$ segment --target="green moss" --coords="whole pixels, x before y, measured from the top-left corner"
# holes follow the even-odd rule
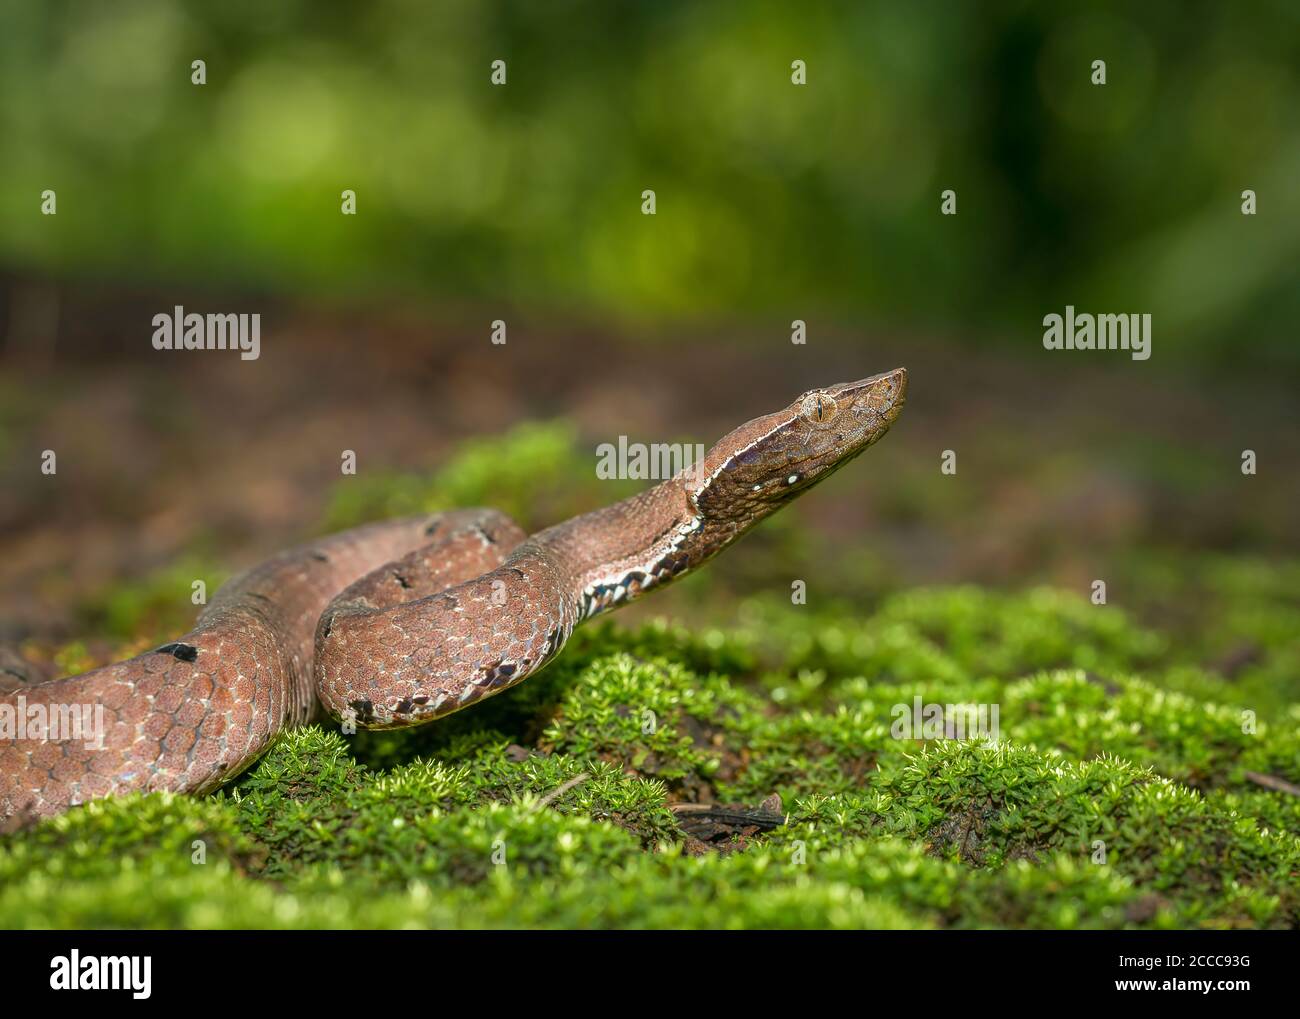
[[[372,520],[459,507],[492,506],[510,515],[526,528],[537,528],[632,493],[637,484],[598,480],[593,456],[578,452],[575,430],[563,423],[525,423],[500,436],[468,440],[459,447],[457,455],[441,468],[430,473],[404,473],[388,471],[366,471],[337,486],[324,520],[324,530],[334,531]]]
[[[1216,555],[1189,556],[1168,553],[1134,556],[1124,585],[1143,594],[1145,602],[1164,624],[1177,629],[1180,646],[1179,666],[1160,675],[1161,685],[1209,699],[1232,700],[1265,714],[1282,715],[1300,699],[1300,572],[1300,564],[1289,560]]]
[[[1167,691],[1133,677],[1115,677],[1102,681],[1077,671],[1040,674],[1007,687],[1003,704],[1013,737],[1019,742],[1059,749],[1075,759],[1088,759],[1107,752],[1157,769],[1162,774],[1197,788],[1208,789],[1241,783],[1243,771],[1296,773],[1300,768],[1300,736],[1282,726],[1276,732],[1266,723],[1254,721],[1246,709],[1201,702],[1180,693]]]
[[[510,807],[523,811],[511,822],[525,834],[535,825],[519,820],[543,798],[581,775],[581,780],[547,803],[549,818],[568,813],[579,819],[610,821],[647,843],[676,833],[661,784],[630,776],[600,761],[584,766],[572,757],[509,755],[505,742],[489,740],[451,752],[454,763],[419,759],[376,776],[355,764],[342,737],[312,727],[287,735],[233,791],[242,828],[271,850],[263,871],[281,879],[315,863],[364,870],[369,881],[403,883],[418,874],[435,875],[449,866],[437,853],[451,831],[478,832],[478,812]],[[463,858],[468,849],[451,853],[463,873],[469,865]],[[490,854],[474,857],[480,865]]]

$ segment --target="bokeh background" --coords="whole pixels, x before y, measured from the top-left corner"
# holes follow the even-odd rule
[[[376,516],[455,501],[493,501],[538,527],[624,493],[594,480],[594,446],[613,439],[704,442],[811,387],[905,364],[913,373],[910,407],[884,443],[709,571],[650,602],[646,611],[726,612],[730,595],[807,579],[812,597],[861,604],[907,585],[960,582],[1016,588],[1045,583],[1084,593],[1106,578],[1112,602],[1186,641],[1187,658],[1265,690],[1298,689],[1296,649],[1279,657],[1277,636],[1297,622],[1300,344],[1300,12],[1292,2],[1092,4],[1086,12],[1007,1],[974,5],[414,2],[9,2],[0,18],[0,637],[58,647],[74,636],[114,641],[187,621],[189,577],[219,577],[302,536]],[[262,357],[152,351],[151,316],[178,304],[192,311],[261,313]],[[1042,350],[1042,317],[1065,308],[1153,315],[1153,356]],[[341,450],[358,452],[358,476],[339,476]],[[940,216],[940,191],[957,191],[958,215]],[[58,451],[58,475],[40,475],[42,450]],[[357,192],[358,215],[339,214],[342,189]],[[939,474],[942,450],[957,451],[958,475]],[[1257,451],[1259,474],[1241,475],[1241,450]],[[1107,60],[1107,85],[1090,84],[1092,60]],[[1258,193],[1258,215],[1241,215],[1241,191]],[[44,189],[57,191],[58,215],[40,215]],[[492,320],[508,322],[508,343],[489,343]],[[791,320],[808,322],[808,343],[790,343]],[[807,62],[808,85],[791,85],[792,60]],[[507,85],[489,84],[494,59],[507,61]],[[644,188],[657,191],[657,215],[640,214]],[[194,59],[206,61],[207,84],[190,83]]]
[[[1014,2],[906,9],[890,3],[515,3],[463,0],[351,3],[134,0],[123,3],[6,3],[2,33],[5,258],[31,270],[286,293],[516,304],[623,320],[779,320],[800,313],[953,330],[968,344],[994,337],[1021,348],[1046,309],[1062,305],[1151,311],[1165,368],[1194,358],[1295,366],[1300,155],[1296,74],[1300,13],[1284,0],[1239,10],[1212,3],[1095,4],[1078,13]],[[33,215],[33,193],[57,187],[63,208],[57,221]],[[635,196],[649,186],[661,196],[657,219],[642,220]],[[359,192],[361,216],[337,216],[340,188]],[[936,215],[941,188],[959,192],[959,218]],[[1260,194],[1260,215],[1243,219],[1238,194],[1247,187]],[[491,60],[507,60],[508,86],[487,87]],[[207,61],[208,85],[189,86],[191,60]],[[791,86],[790,62],[807,61],[808,87]],[[1107,60],[1107,86],[1091,85],[1089,64]]]

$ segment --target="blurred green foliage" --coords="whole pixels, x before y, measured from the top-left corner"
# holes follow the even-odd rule
[[[1152,312],[1159,353],[1300,363],[1294,339],[1300,258],[1300,8],[1286,0],[1251,5],[1099,2],[1082,9],[1008,1],[935,7],[872,2],[611,4],[580,0],[541,4],[503,0],[387,0],[361,5],[284,0],[17,1],[0,6],[0,258],[21,270],[96,271],[134,282],[167,279],[268,290],[375,296],[416,292],[446,299],[590,310],[611,318],[767,320],[775,337],[796,317],[853,317],[949,328],[965,340],[999,335],[1029,351],[1040,350],[1042,316],[1071,302],[1082,309]],[[58,191],[58,216],[38,214],[42,189]],[[957,191],[958,216],[939,215],[940,191]],[[342,189],[356,190],[359,215],[338,214]],[[1259,215],[1240,215],[1241,191],[1258,192]],[[641,192],[657,191],[657,216],[640,215]],[[1107,85],[1090,84],[1092,60],[1107,60]],[[207,61],[207,85],[190,84],[192,60]],[[507,85],[489,83],[494,59],[507,61]],[[792,60],[807,62],[807,85],[791,84]]]
[[[553,523],[629,495],[640,486],[635,482],[599,480],[589,458],[579,452],[576,429],[562,422],[543,423],[525,422],[501,435],[469,440],[461,444],[452,458],[439,469],[429,473],[377,472],[358,476],[336,486],[325,515],[324,530],[332,532],[375,520],[462,507],[493,507],[512,517],[529,533]]]
[[[216,592],[227,577],[227,573],[200,555],[194,554],[149,574],[134,583],[113,583],[88,595],[77,607],[81,623],[96,632],[121,640],[147,635],[158,636],[185,631],[210,595]],[[198,580],[204,584],[204,601],[195,603],[193,586]]]

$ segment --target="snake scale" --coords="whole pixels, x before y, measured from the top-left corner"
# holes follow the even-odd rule
[[[0,739],[0,820],[10,825],[50,815],[91,799],[139,790],[206,793],[254,763],[284,729],[310,721],[320,707],[331,716],[373,729],[421,725],[495,695],[537,672],[558,654],[576,625],[697,568],[769,515],[861,453],[886,432],[903,407],[908,376],[902,368],[865,379],[811,391],[781,410],[748,422],[721,439],[698,464],[642,493],[528,536],[506,516],[494,510],[461,510],[358,527],[277,555],[224,585],[188,634],[137,657],[68,678],[9,688],[0,694],[0,715],[70,704],[102,707],[103,725],[94,746],[83,739],[22,737]]]

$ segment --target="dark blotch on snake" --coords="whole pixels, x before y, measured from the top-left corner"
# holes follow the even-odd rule
[[[393,709],[395,713],[402,714],[408,714],[412,711],[413,705],[412,699],[406,698],[395,705]]]
[[[399,584],[404,589],[410,589],[411,585],[408,579],[399,573],[395,572],[392,574]]]
[[[481,683],[485,687],[496,689],[508,685],[517,668],[515,664],[507,664],[499,660],[486,667]]]
[[[312,559],[321,562],[329,562],[329,556],[320,552],[311,552],[310,554]]]
[[[373,703],[367,699],[349,701],[349,704],[354,710],[359,721],[367,722],[374,719]]]
[[[156,649],[155,653],[169,654],[178,660],[190,663],[196,661],[198,651],[197,647],[179,642],[166,644]]]

